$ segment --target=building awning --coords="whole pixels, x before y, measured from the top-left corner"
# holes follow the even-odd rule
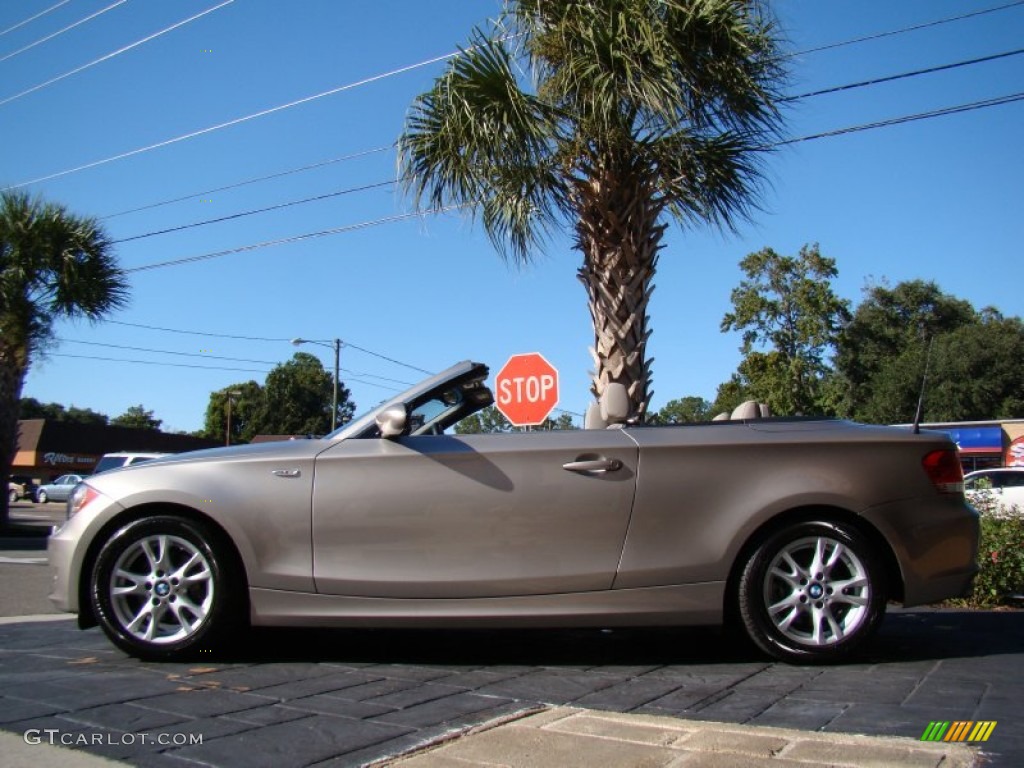
[[[1003,432],[1000,426],[986,427],[940,428],[936,430],[947,433],[956,443],[959,450],[962,454],[972,455],[981,454],[1001,454],[1003,450]]]

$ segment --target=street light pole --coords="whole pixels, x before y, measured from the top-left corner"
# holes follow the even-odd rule
[[[300,337],[292,339],[291,343],[296,346],[307,343],[316,344],[330,348],[333,347],[334,357],[333,394],[331,420],[331,431],[335,430],[337,426],[337,416],[339,389],[340,351],[343,344],[341,338],[336,338],[331,342],[306,339]]]
[[[332,422],[332,432],[336,429],[337,423],[338,400],[339,390],[339,374],[340,356],[341,340],[337,338],[333,339],[334,351],[334,370],[332,410],[331,414]]]
[[[232,396],[240,396],[242,393],[238,391],[229,391],[226,393],[227,405],[227,410],[226,433],[225,445],[230,447],[231,441],[231,431],[232,409]]]

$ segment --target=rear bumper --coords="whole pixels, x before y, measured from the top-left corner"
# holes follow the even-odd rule
[[[979,514],[959,495],[940,496],[934,498],[904,500],[868,509],[862,515],[884,535],[893,551],[900,568],[904,589],[903,605],[912,606],[937,602],[966,595],[978,570],[977,559],[980,533]]]

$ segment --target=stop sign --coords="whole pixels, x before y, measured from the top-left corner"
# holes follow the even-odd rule
[[[558,372],[540,353],[514,354],[496,375],[496,407],[514,426],[540,425],[544,421],[558,402]]]

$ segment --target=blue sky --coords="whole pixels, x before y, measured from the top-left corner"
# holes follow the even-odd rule
[[[389,185],[134,241],[137,235],[395,179],[394,144],[414,96],[430,87],[443,62],[378,77],[452,52],[501,7],[492,0],[379,0],[372,2],[237,0],[136,47],[29,93],[33,88],[213,7],[224,0],[127,0],[60,35],[21,50],[113,4],[117,0],[69,0],[34,20],[10,30],[59,0],[21,0],[0,4],[0,187],[20,186],[81,214],[102,217],[123,268],[135,268],[343,227],[350,231],[131,273],[131,304],[105,324],[61,323],[58,343],[29,372],[24,395],[117,415],[140,402],[173,430],[199,429],[211,391],[264,375],[295,352],[289,338],[343,339],[342,377],[362,410],[429,372],[470,357],[498,369],[513,352],[540,351],[561,371],[561,407],[582,414],[587,402],[592,331],[569,240],[558,239],[526,269],[510,268],[499,259],[479,225],[457,214],[356,226],[411,213],[411,203]],[[933,279],[947,292],[1012,316],[1022,314],[1024,191],[1024,101],[790,145],[770,157],[762,212],[736,233],[669,230],[651,305],[654,407],[690,393],[711,399],[739,362],[739,336],[718,330],[745,255],[766,246],[788,254],[813,241],[838,262],[837,292],[856,303],[867,280]],[[788,1],[774,3],[791,57],[792,95],[1018,50],[1024,38],[1024,5],[901,34],[878,35],[1005,4],[1008,0]],[[787,109],[787,134],[797,138],[1024,92],[1024,55],[797,101]],[[116,160],[109,159],[336,89],[335,93]],[[311,170],[208,194],[197,193],[352,155]],[[811,49],[864,37],[875,38],[818,52]],[[306,346],[331,367],[331,349]],[[129,213],[124,211],[185,196],[183,201]]]

